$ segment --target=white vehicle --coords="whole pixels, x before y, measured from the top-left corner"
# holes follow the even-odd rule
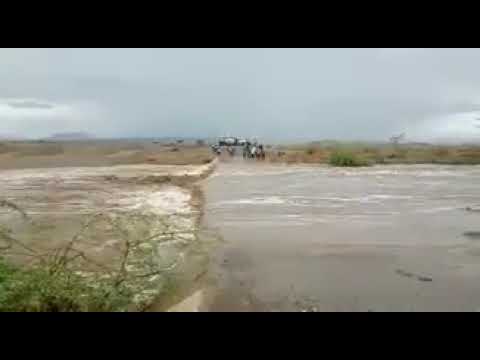
[[[219,139],[219,145],[222,146],[235,146],[237,143],[237,139],[233,137],[226,137]]]

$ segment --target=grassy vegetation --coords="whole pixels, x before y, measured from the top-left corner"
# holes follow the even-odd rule
[[[95,285],[66,267],[62,267],[54,271],[47,264],[30,268],[19,268],[8,263],[0,257],[0,312],[76,312],[85,311],[89,312],[108,311],[126,311],[131,302],[132,292],[122,283],[117,284],[112,281],[97,281]]]
[[[354,154],[349,152],[341,151],[336,151],[331,153],[329,160],[329,164],[333,166],[346,167],[368,166],[367,162],[359,158]]]
[[[266,158],[273,162],[300,163],[308,163],[329,164],[337,166],[351,166],[381,164],[463,164],[467,165],[480,164],[480,146],[459,146],[413,145],[408,144],[393,146],[389,144],[345,143],[335,143],[327,142],[329,143],[285,146],[275,151],[269,151]]]

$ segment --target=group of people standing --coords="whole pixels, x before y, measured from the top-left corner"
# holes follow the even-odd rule
[[[244,145],[243,150],[243,156],[246,160],[248,158],[261,159],[265,159],[265,152],[263,144],[259,144],[255,143],[251,144],[252,143],[248,142]]]
[[[263,144],[258,144],[257,142],[251,143],[247,141],[243,146],[243,159],[258,159],[262,160],[265,159],[265,150]],[[221,155],[222,151],[222,147],[219,145],[212,145],[212,151],[217,155]],[[232,146],[227,146],[226,148],[227,152],[230,156],[235,156],[235,148]]]

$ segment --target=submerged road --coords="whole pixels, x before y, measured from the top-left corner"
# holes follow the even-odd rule
[[[234,162],[220,162],[217,170],[204,184],[206,199],[204,225],[220,234],[225,241],[215,251],[211,277],[212,283],[202,309],[206,311],[474,311],[480,309],[480,212],[474,211],[480,207],[480,166],[401,165],[346,169],[317,166],[261,164],[236,158]]]

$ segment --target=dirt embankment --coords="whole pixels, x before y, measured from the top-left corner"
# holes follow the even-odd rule
[[[128,141],[124,140],[93,140],[91,141],[6,141],[0,142],[0,169],[56,168],[61,167],[106,167],[120,165],[149,164],[156,165],[200,165],[208,163],[213,159],[211,151],[207,146],[178,144],[159,144],[155,142],[143,140]]]

